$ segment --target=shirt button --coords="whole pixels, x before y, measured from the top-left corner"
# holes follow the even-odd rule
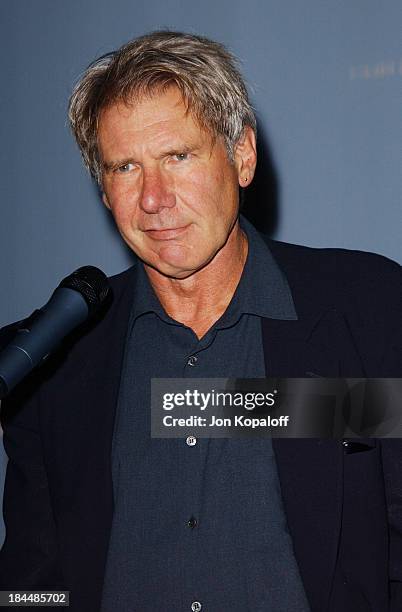
[[[191,604],[191,608],[192,612],[200,612],[202,608],[202,604],[200,602],[196,601]]]
[[[187,362],[187,365],[191,366],[195,366],[198,360],[197,356],[193,355],[191,356],[190,356]]]
[[[198,523],[195,517],[191,517],[188,521],[187,524],[189,528],[194,529],[198,524]]]
[[[192,436],[188,436],[186,439],[186,443],[188,446],[192,446],[196,445],[197,441],[196,437]]]

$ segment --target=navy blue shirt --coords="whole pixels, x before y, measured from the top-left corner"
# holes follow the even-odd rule
[[[241,217],[241,225],[248,238],[248,255],[239,284],[225,313],[199,341],[193,330],[167,316],[152,289],[142,264],[138,262],[134,300],[129,325],[113,445],[113,476],[115,507],[104,585],[102,611],[177,612],[202,609],[207,611],[302,612],[309,610],[286,524],[271,440],[200,439],[191,446],[185,440],[150,439],[150,378],[165,377],[224,377],[255,378],[266,376],[260,318],[297,319],[289,286],[264,241],[247,221]]]

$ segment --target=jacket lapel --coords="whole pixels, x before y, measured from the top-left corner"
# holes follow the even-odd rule
[[[308,599],[314,611],[325,611],[327,607],[335,566],[341,523],[342,497],[342,445],[335,440],[301,439],[274,439],[273,443],[281,486],[282,496],[289,529],[293,542],[295,554]]]
[[[60,544],[64,575],[74,598],[71,604],[74,611],[74,601],[86,606],[87,611],[99,610],[113,511],[113,493],[111,469],[111,449],[125,342],[132,298],[132,270],[112,281],[114,300],[103,320],[82,336],[78,342],[70,348],[62,365],[43,387],[44,407],[41,417],[46,424],[44,428],[46,435],[43,443],[46,448],[45,456],[52,458],[51,464],[47,466],[52,500],[59,523]],[[60,388],[64,388],[61,401]]]
[[[285,511],[301,575],[312,609],[323,611],[327,608],[335,567],[342,512],[343,464],[343,449],[339,440],[308,439],[272,439],[276,457]],[[311,317],[294,321],[262,320],[263,341],[267,377],[304,377],[311,376],[336,377],[341,375],[362,376],[362,367],[342,318],[334,309]]]

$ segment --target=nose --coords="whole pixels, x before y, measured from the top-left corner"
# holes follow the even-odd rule
[[[140,206],[144,212],[151,214],[158,213],[162,208],[175,206],[175,198],[173,193],[169,187],[167,179],[159,169],[145,170],[144,168],[142,178],[142,187],[140,199]]]

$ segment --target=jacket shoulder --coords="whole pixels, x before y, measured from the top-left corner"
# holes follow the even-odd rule
[[[369,296],[377,303],[383,303],[386,298],[402,299],[402,280],[401,267],[398,263],[378,254],[367,252],[334,248],[314,248],[275,241],[268,239],[267,243],[275,259],[287,277],[290,285],[302,294],[325,289],[325,296],[316,295],[315,299],[339,302],[344,298],[350,300],[353,295],[362,297]]]
[[[126,289],[128,285],[132,283],[135,272],[137,265],[136,260],[133,266],[117,274],[107,277],[112,290],[114,296],[119,296]]]
[[[388,279],[401,280],[401,266],[396,262],[382,255],[370,252],[337,248],[315,248],[276,241],[265,238],[272,253],[280,265],[290,271],[296,271],[310,277],[317,272],[321,278],[325,273],[336,275],[345,279],[351,278],[357,281],[357,276],[362,280],[370,281]]]
[[[401,357],[402,353],[402,282],[401,265],[381,255],[359,251],[333,248],[319,249],[268,240],[268,246],[287,279],[292,293],[297,313],[300,318],[309,317],[312,312],[322,312],[328,310],[335,310],[343,317],[364,362],[367,375],[378,376],[385,371],[387,375],[400,376],[402,371]]]

